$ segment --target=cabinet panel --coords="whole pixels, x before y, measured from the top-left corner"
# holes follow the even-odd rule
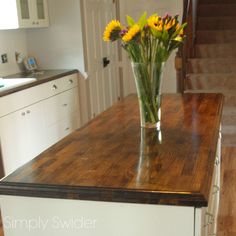
[[[73,131],[79,127],[80,120],[79,116],[78,97],[78,88],[76,87],[69,90],[45,100],[46,105],[44,106],[45,120],[46,127],[47,133],[47,141],[49,147]]]
[[[45,103],[41,102],[28,107],[21,110],[8,115],[0,119],[0,133],[1,145],[5,174],[8,174],[22,165],[26,163],[35,157],[39,154],[46,148],[45,133],[45,125],[44,118],[42,112],[44,104]]]
[[[218,142],[216,153],[216,159],[214,168],[214,172],[212,178],[212,184],[209,197],[208,206],[204,208],[195,209],[195,236],[212,236],[216,235],[217,231],[217,222],[219,205],[220,193],[220,175],[221,153],[221,133],[219,133],[219,137]]]
[[[78,95],[77,79],[77,75],[75,76],[68,76],[37,86],[0,98],[0,139],[5,173],[8,174],[35,157],[43,151],[63,138],[79,127],[80,121],[79,114]],[[73,82],[70,82],[71,78]]]
[[[26,129],[27,131],[25,119],[26,121],[26,115],[24,110],[21,110],[16,112],[2,118],[0,118],[0,131],[1,145],[2,155],[5,173],[6,175],[13,171],[26,162],[26,152],[28,143],[27,138]]]
[[[46,0],[16,0],[17,2],[18,17],[19,25],[20,28],[28,28],[45,27],[49,26],[48,9]]]
[[[27,160],[25,161],[28,161],[40,154],[41,152],[45,150],[46,146],[46,142],[45,139],[46,135],[45,124],[45,120],[43,112],[43,108],[45,105],[45,101],[42,102],[38,103],[31,106],[25,109],[27,121],[26,120],[27,124],[26,126],[27,130],[26,131],[28,143],[27,150]]]
[[[28,20],[30,19],[30,11],[29,0],[20,0],[20,9],[21,19]]]

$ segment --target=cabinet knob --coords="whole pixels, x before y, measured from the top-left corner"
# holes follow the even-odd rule
[[[37,25],[39,25],[39,22],[36,22]]]
[[[67,131],[71,128],[68,127],[64,130]]]
[[[29,114],[32,112],[29,110],[28,109],[26,113]]]
[[[33,21],[32,24],[35,25],[37,23]]]
[[[57,85],[54,84],[53,87],[54,90],[58,89]]]
[[[27,114],[24,112],[22,112],[21,115],[24,116]]]
[[[67,107],[69,105],[67,104],[63,104],[64,107]]]
[[[215,165],[218,166],[219,166],[220,162],[220,158],[217,156],[215,161]]]
[[[69,81],[70,84],[73,84],[73,80],[71,78]]]
[[[218,185],[214,185],[213,188],[213,193],[212,194],[214,195],[218,193],[219,191],[220,193],[220,187]]]

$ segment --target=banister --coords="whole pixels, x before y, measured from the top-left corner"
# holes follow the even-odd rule
[[[182,23],[187,22],[188,24],[185,31],[186,37],[186,38],[183,44],[179,49],[176,55],[176,62],[175,62],[177,74],[177,92],[182,93],[184,92],[185,88],[185,83],[187,71],[187,66],[188,58],[189,58],[193,57],[195,53],[194,51],[194,47],[196,35],[197,12],[197,0],[183,0],[183,16],[182,21],[184,22]]]

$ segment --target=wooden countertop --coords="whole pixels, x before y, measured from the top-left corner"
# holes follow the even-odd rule
[[[220,94],[173,94],[163,96],[161,134],[154,130],[149,130],[141,132],[137,99],[135,95],[129,96],[100,115],[86,126],[70,135],[4,179],[0,183],[0,195],[9,195],[71,199],[119,202],[180,205],[193,206],[206,206],[208,200],[213,171],[224,96]]]
[[[62,77],[76,73],[78,73],[78,70],[43,70],[43,73],[35,74],[31,74],[23,72],[21,73],[13,74],[5,77],[3,77],[7,79],[24,78],[35,78],[36,80],[30,83],[25,84],[18,86],[17,86],[7,89],[2,90],[4,91],[0,91],[0,97],[1,97],[17,92],[21,91],[28,88],[33,87],[37,85],[51,81]]]

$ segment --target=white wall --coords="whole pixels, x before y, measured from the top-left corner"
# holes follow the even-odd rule
[[[21,52],[25,54],[27,54],[26,35],[25,31],[23,30],[1,30],[0,33],[0,55],[6,53],[8,54],[8,63],[4,64],[2,64],[0,59],[0,77],[16,73],[20,71],[15,59],[15,52]]]
[[[84,71],[84,58],[83,54],[82,31],[80,12],[80,0],[48,0],[49,13],[50,21],[50,27],[41,29],[31,29],[27,30],[27,41],[29,54],[35,56],[38,60],[40,66],[45,69],[79,69],[80,71]]]
[[[180,15],[179,19],[182,20],[183,0],[126,0],[120,0],[121,20],[124,24],[127,15],[134,17],[137,21],[139,16],[146,10],[149,16],[154,13],[158,13],[161,17],[168,13],[172,15],[176,15],[178,14]],[[176,93],[176,72],[174,64],[175,58],[175,51],[172,55],[169,59],[166,64],[163,81],[163,86],[162,91],[165,93]],[[126,95],[129,91],[136,92],[134,81],[129,79],[132,78],[132,71],[128,68],[126,71],[124,81],[126,87],[124,92]],[[126,61],[124,63],[124,67],[130,63]]]

